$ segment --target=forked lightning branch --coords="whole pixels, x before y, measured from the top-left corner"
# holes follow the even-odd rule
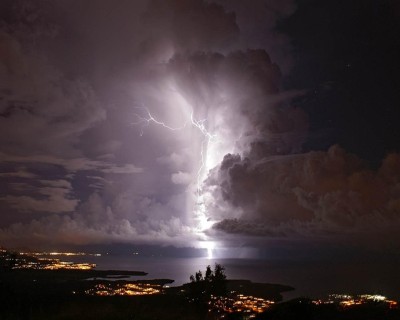
[[[216,142],[216,136],[208,131],[206,127],[206,119],[197,120],[194,116],[193,110],[191,110],[189,119],[188,119],[180,126],[175,127],[168,125],[164,122],[157,119],[153,116],[147,107],[137,107],[134,109],[142,110],[142,114],[135,113],[134,115],[138,120],[131,124],[140,126],[140,135],[144,136],[144,128],[152,124],[160,126],[168,130],[175,131],[181,131],[188,127],[189,125],[197,129],[203,137],[201,144],[199,159],[199,168],[197,172],[196,205],[195,213],[199,220],[199,231],[202,231],[208,228],[209,226],[205,212],[205,208],[202,197],[202,188],[201,186],[204,179],[205,171],[205,167],[209,145]]]

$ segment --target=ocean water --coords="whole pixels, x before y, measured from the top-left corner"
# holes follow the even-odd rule
[[[345,293],[354,294],[369,293],[382,294],[394,299],[400,299],[400,277],[397,277],[400,266],[400,262],[364,261],[350,261],[346,262],[332,261],[291,261],[287,260],[279,261],[273,261],[252,259],[221,259],[193,258],[149,257],[137,255],[103,255],[99,257],[93,256],[86,256],[68,257],[68,260],[76,262],[87,262],[96,263],[98,270],[119,270],[142,271],[147,272],[148,276],[137,276],[132,279],[149,279],[166,278],[174,280],[173,286],[178,286],[189,281],[189,276],[199,270],[204,271],[208,265],[213,267],[215,263],[223,264],[228,279],[247,279],[254,282],[273,283],[292,286],[296,290],[282,294],[285,300],[300,296],[311,297],[323,297],[330,293]]]

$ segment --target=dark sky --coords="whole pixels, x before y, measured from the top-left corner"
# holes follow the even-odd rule
[[[208,1],[192,0],[90,1],[6,0],[0,6],[0,244],[9,247],[46,247],[114,244],[211,248],[214,254],[279,257],[295,253],[306,256],[342,254],[345,258],[355,252],[365,256],[384,255],[390,257],[399,251],[400,177],[399,105],[400,7],[396,1],[228,0]]]
[[[400,63],[398,58],[400,47],[398,37],[400,29],[399,16],[400,6],[394,1],[300,1],[298,9],[295,13],[281,24],[281,30],[292,38],[294,63],[291,73],[284,81],[288,88],[297,87],[301,85],[311,90],[307,98],[299,103],[307,112],[310,117],[310,137],[305,145],[306,149],[325,148],[336,142],[350,152],[355,153],[375,166],[379,165],[386,153],[399,151],[400,139],[397,122],[399,118],[399,77]]]

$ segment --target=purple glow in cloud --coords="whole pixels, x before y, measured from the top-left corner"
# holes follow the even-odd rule
[[[114,242],[207,247],[211,254],[218,246],[257,245],[267,239],[316,239],[320,237],[337,240],[337,235],[346,235],[360,244],[372,228],[383,234],[393,226],[398,226],[398,154],[390,154],[378,170],[370,170],[357,158],[336,145],[325,151],[303,153],[303,146],[308,134],[309,120],[305,111],[290,103],[303,92],[282,90],[282,76],[294,63],[291,57],[289,39],[276,31],[276,22],[295,13],[294,1],[255,1],[245,7],[242,1],[224,1],[208,2],[197,0],[95,2],[47,1],[21,1],[4,1],[0,11],[0,143],[1,147],[0,176],[0,208],[3,214],[0,224],[0,243],[8,246],[107,243]],[[391,242],[389,235],[381,242]]]

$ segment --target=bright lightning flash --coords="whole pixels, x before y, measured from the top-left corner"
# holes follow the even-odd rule
[[[144,132],[144,127],[148,126],[152,123],[163,127],[172,131],[179,131],[185,129],[189,123],[195,128],[197,128],[203,137],[201,144],[200,158],[199,162],[200,166],[197,172],[197,188],[196,193],[197,197],[195,215],[198,221],[198,232],[202,233],[212,226],[213,222],[208,220],[206,214],[206,210],[203,199],[201,186],[206,174],[207,153],[210,144],[217,142],[216,136],[208,131],[205,124],[207,119],[201,119],[199,120],[195,118],[193,109],[191,109],[189,119],[184,122],[182,126],[174,127],[168,125],[154,117],[147,108],[143,106],[144,107],[136,107],[136,109],[141,109],[145,115],[134,114],[138,119],[138,121],[133,123],[135,125],[140,125],[141,127],[140,135],[143,136]],[[209,250],[210,246],[210,241],[207,241],[207,248],[209,256],[211,251]]]

